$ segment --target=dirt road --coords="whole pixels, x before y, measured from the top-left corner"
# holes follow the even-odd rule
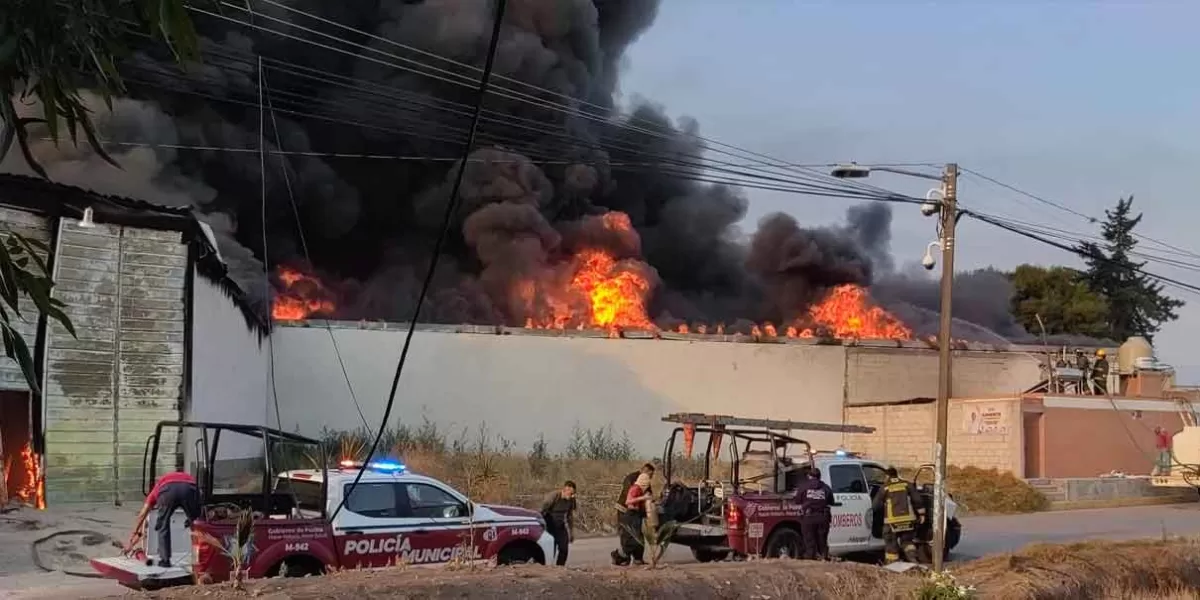
[[[964,520],[964,539],[955,554],[955,559],[962,560],[1011,551],[1034,542],[1063,542],[1093,539],[1121,540],[1163,536],[1200,536],[1200,504],[1177,505],[1071,511],[1023,515],[968,518]],[[120,594],[121,588],[109,582],[74,578],[58,573],[17,573],[18,563],[29,564],[27,542],[32,536],[14,537],[11,544],[6,531],[4,556],[0,557],[0,597],[24,600],[63,600]],[[581,539],[571,548],[570,565],[599,566],[605,564],[617,541],[612,538]],[[666,557],[666,562],[677,563],[693,562],[687,549],[673,547]],[[37,533],[43,535],[54,530],[48,529]]]

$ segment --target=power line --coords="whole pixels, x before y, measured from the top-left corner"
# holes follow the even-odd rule
[[[285,156],[279,155],[281,169],[288,195],[290,207],[293,215],[300,244],[306,261],[309,265],[313,264],[298,207],[293,190],[289,173],[289,166]],[[328,320],[324,320],[325,326],[350,395],[353,404],[368,434],[373,433],[363,412],[346,369],[345,362],[337,342],[336,337]],[[277,148],[282,148],[281,136],[273,108],[270,87],[265,73],[261,73],[261,79]],[[273,392],[275,387],[274,370],[274,357],[272,348],[271,364],[272,374],[272,386]],[[266,225],[264,217],[263,227],[265,231]],[[267,277],[271,276],[268,271]]]
[[[356,28],[271,0],[260,0],[289,12],[307,17],[322,23],[336,27],[348,33],[391,45],[430,58],[443,61],[479,73],[478,67]],[[515,84],[562,99],[559,105],[574,110],[581,116],[602,117],[612,109],[556,91],[505,76],[500,74],[499,80]],[[701,136],[680,132],[685,136],[707,144],[716,145],[768,160],[766,164],[775,163],[775,167],[787,167],[813,171],[809,167],[787,162],[759,153]],[[341,38],[320,32],[279,19],[274,19],[282,23],[329,38],[337,39],[347,44],[358,45]],[[459,74],[411,59],[407,59],[377,50],[381,54],[388,55],[398,59],[428,67],[437,71],[463,77]],[[876,193],[887,192],[881,188],[860,182],[849,182],[852,186],[864,189],[873,189]],[[577,109],[572,109],[572,105],[589,107],[599,110],[599,114],[593,114]],[[631,118],[630,122],[642,121],[653,128],[658,125],[638,119]],[[502,86],[496,86],[500,89],[511,90]],[[652,131],[638,130],[644,134]],[[832,178],[826,174],[817,175]],[[535,96],[527,96],[538,100]]]
[[[1061,249],[1086,259],[1091,259],[1127,269],[1176,288],[1200,295],[1200,286],[1195,285],[1147,271],[1139,267],[1118,263],[1102,255],[1090,255],[1079,249],[1012,225],[986,215],[969,211],[963,211],[963,214],[970,216],[978,220],[1047,245]]]
[[[996,220],[1037,232],[1047,237],[1058,239],[1078,246],[1086,243],[1097,244],[1105,242],[1102,237],[1074,232],[987,213],[977,213]],[[1163,256],[1151,252],[1132,250],[1127,253],[1132,256],[1142,257],[1148,260],[1189,270],[1200,270],[1200,264]]]
[[[1081,218],[1092,224],[1096,224],[1102,222],[1098,218],[1081,212],[1063,204],[1029,192],[974,170],[964,167],[962,170],[982,179],[1025,197],[1067,213]],[[1200,259],[1200,253],[1184,249],[1171,244],[1140,233],[1131,233],[1135,236],[1168,249]]]
[[[434,72],[423,71],[352,51],[266,27],[246,22],[191,6],[191,10],[215,18],[241,25],[289,39],[385,66],[410,72],[457,85],[470,87],[470,80],[463,82],[464,75],[409,58],[399,56],[367,45],[354,42],[274,17],[263,15],[267,19],[352,47],[384,56],[390,59],[419,66]],[[578,116],[589,120],[612,124],[606,116],[589,113],[564,104],[549,102],[532,95],[511,90],[502,86],[495,86],[493,93],[502,97],[573,116]],[[732,148],[747,154],[768,158],[775,163],[763,163],[777,168],[791,166],[782,161],[707,138],[683,133],[679,135],[720,146]],[[847,185],[879,194],[888,194],[887,190],[858,182],[843,182],[825,174],[813,172],[804,176],[811,178],[815,175],[825,181],[831,180],[843,187]],[[621,128],[663,139],[673,138],[651,129],[633,127],[628,122],[617,124]],[[246,8],[222,1],[222,6],[246,13]],[[350,27],[357,35],[368,36],[373,35]],[[717,149],[712,151],[735,156],[729,152]],[[579,100],[573,100],[573,104],[588,104]],[[447,78],[439,73],[451,76]]]
[[[391,415],[400,380],[425,299],[432,284],[442,248],[449,237],[455,211],[458,205],[459,193],[466,169],[458,168],[439,232],[432,249],[430,265],[420,289],[398,361],[381,422],[366,457],[368,461],[375,455]],[[462,150],[462,159],[466,159],[471,153],[479,120],[499,43],[501,28],[507,0],[496,0],[496,13],[484,70],[479,83],[477,104],[467,141]],[[333,522],[360,481],[367,468],[359,470],[328,521]]]
[[[849,197],[858,196],[868,200],[877,195],[842,186],[834,186],[820,185],[773,176],[735,170],[703,163],[693,163],[666,156],[646,152],[639,148],[617,148],[618,151],[639,154],[659,158],[660,162],[675,166],[699,168],[762,180],[768,180],[800,186],[807,186],[811,189],[835,193],[817,195],[833,195]],[[449,138],[411,130],[400,130],[354,121],[292,110],[279,109],[283,112],[302,117],[306,116],[337,123],[346,124],[413,137],[417,137],[452,143],[461,143],[461,139],[453,135],[462,131],[452,128],[448,128],[453,132]],[[481,132],[479,136],[492,139],[501,145],[509,146],[524,143],[505,136],[499,136]],[[177,87],[172,89],[179,93],[200,95],[216,101],[243,103],[237,100],[198,92],[192,90],[181,90]],[[443,124],[425,121],[418,121],[422,126],[447,129]],[[536,154],[536,148],[520,149],[523,154],[532,155]],[[145,85],[152,85],[151,82],[130,78],[130,80]],[[553,135],[561,135],[556,131],[538,131]],[[897,194],[887,192],[886,198],[895,198]],[[387,116],[394,118],[394,112],[390,111]],[[192,81],[180,76],[181,81]],[[587,161],[574,161],[574,165]],[[613,148],[601,146],[608,151]],[[298,96],[286,92],[285,95]],[[753,170],[763,172],[762,168]],[[158,83],[159,89],[163,85]],[[310,101],[310,97],[303,98]]]

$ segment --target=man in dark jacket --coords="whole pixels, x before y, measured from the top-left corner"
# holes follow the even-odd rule
[[[629,491],[640,475],[644,474],[652,478],[656,469],[652,463],[645,463],[639,470],[632,472],[625,476],[622,482],[622,489],[616,502],[617,510],[617,528],[620,546],[610,554],[614,565],[626,565],[632,562],[642,562],[644,552],[639,543],[630,532],[630,529],[639,529],[641,521],[633,515],[627,515],[626,503]],[[648,488],[645,493],[653,493]]]
[[[567,560],[569,545],[573,541],[576,485],[573,481],[567,480],[561,490],[551,493],[546,499],[542,506],[541,513],[546,523],[547,531],[554,539],[556,555],[556,566],[564,566]]]
[[[902,556],[911,561],[916,561],[916,549],[914,538],[919,518],[924,516],[924,509],[919,495],[914,487],[908,482],[899,478],[897,470],[890,466],[886,471],[888,479],[878,490],[873,499],[873,510],[883,510],[885,552],[885,564],[889,564],[900,560]]]
[[[818,468],[814,467],[808,472],[806,481],[798,488],[796,499],[800,506],[801,516],[801,531],[804,548],[803,558],[811,560],[829,560],[828,539],[831,521],[831,506],[841,506],[835,499],[832,489],[821,478],[821,474]]]

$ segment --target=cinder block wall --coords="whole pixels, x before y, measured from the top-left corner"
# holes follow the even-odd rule
[[[948,461],[951,465],[993,468],[1022,475],[1023,447],[1020,414],[1020,399],[996,400],[954,400],[949,409]],[[934,403],[923,404],[847,407],[846,422],[877,428],[873,434],[848,434],[846,442],[848,449],[865,453],[872,457],[903,467],[932,462],[936,412]],[[969,434],[966,425],[971,410],[984,408],[1001,411],[1006,432]]]

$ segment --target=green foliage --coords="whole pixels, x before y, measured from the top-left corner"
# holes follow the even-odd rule
[[[62,301],[51,297],[53,282],[49,275],[46,263],[42,257],[50,252],[47,246],[39,241],[26,238],[16,233],[6,232],[4,241],[0,246],[0,333],[3,339],[5,355],[19,365],[30,390],[40,393],[33,356],[26,341],[15,327],[17,321],[35,319],[41,314],[58,322],[70,335],[75,336],[74,327],[62,309],[66,306]],[[33,305],[33,311],[28,310],[30,300]]]
[[[913,595],[915,600],[972,600],[978,597],[975,586],[960,584],[949,572],[930,572],[923,580],[921,586],[916,589]]]
[[[63,124],[73,143],[78,143],[79,129],[99,155],[112,164],[112,159],[103,149],[96,135],[89,111],[81,95],[81,90],[90,89],[102,98],[111,110],[112,97],[126,91],[118,70],[119,61],[130,53],[130,41],[140,34],[165,42],[178,60],[190,60],[198,57],[198,40],[184,0],[71,0],[64,2],[41,0],[3,0],[0,4],[0,125],[4,128],[0,142],[0,160],[5,157],[16,140],[30,168],[45,178],[47,174],[30,152],[29,125],[44,124],[53,140],[58,142]],[[41,118],[19,116],[16,102],[26,103],[34,99],[41,103]]]
[[[618,439],[611,426],[595,429],[582,429],[577,423],[572,431],[570,441],[565,452],[565,457],[574,460],[596,460],[617,461],[632,460],[635,456],[633,444],[627,433],[623,433]]]
[[[1138,241],[1132,234],[1144,215],[1132,215],[1132,197],[1120,199],[1114,209],[1106,211],[1106,220],[1102,226],[1103,245],[1088,242],[1080,245],[1079,250],[1084,255],[1087,266],[1087,279],[1091,288],[1102,295],[1107,301],[1108,337],[1119,340],[1135,335],[1140,335],[1151,341],[1163,322],[1175,321],[1178,317],[1177,311],[1185,302],[1165,296],[1163,284],[1138,271],[1147,263],[1133,260]]]
[[[1046,335],[1073,334],[1101,337],[1108,334],[1108,305],[1104,298],[1089,287],[1087,276],[1078,270],[1065,267],[1044,267],[1026,264],[1018,266],[1009,276],[1015,290],[1011,300],[1011,311],[1018,322],[1028,331],[1035,334],[1040,334],[1044,325]]]

